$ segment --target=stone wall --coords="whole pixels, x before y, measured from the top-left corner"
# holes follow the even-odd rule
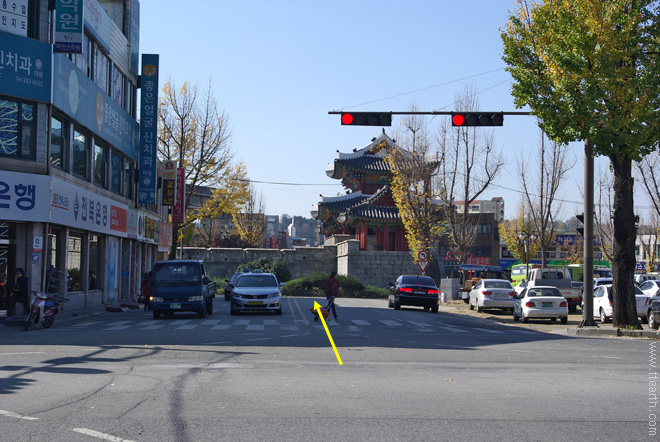
[[[325,245],[321,247],[296,247],[292,249],[255,249],[221,248],[210,249],[194,248],[183,248],[183,259],[199,259],[204,261],[207,271],[211,277],[224,278],[235,272],[239,265],[263,257],[272,261],[278,258],[284,259],[287,263],[293,279],[301,278],[316,273],[329,273],[335,270],[338,274],[354,277],[364,284],[385,288],[388,282],[393,282],[400,274],[420,274],[420,268],[413,262],[409,252],[359,251],[359,240],[350,239],[335,245]],[[432,272],[426,272],[433,277]]]

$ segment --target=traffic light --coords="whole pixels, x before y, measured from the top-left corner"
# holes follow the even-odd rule
[[[392,116],[392,112],[383,112],[379,113],[375,112],[341,112],[341,125],[364,126],[391,126]]]
[[[483,126],[503,126],[503,120],[504,112],[460,112],[458,113],[452,113],[452,126],[466,127]]]
[[[578,226],[576,229],[578,233],[582,236],[584,236],[584,215],[583,213],[581,214],[577,214],[576,217],[581,224],[582,222],[582,226]]]

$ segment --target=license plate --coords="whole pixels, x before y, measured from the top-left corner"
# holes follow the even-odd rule
[[[552,307],[553,305],[553,303],[551,302],[542,302],[542,307]]]
[[[263,304],[262,301],[248,301],[247,304],[250,305],[261,305]]]
[[[412,293],[417,294],[425,294],[428,292],[424,291],[415,291]]]
[[[171,303],[170,306],[171,309],[179,309],[181,308],[181,304],[179,303]]]

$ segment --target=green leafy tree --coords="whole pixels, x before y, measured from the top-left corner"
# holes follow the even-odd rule
[[[518,235],[521,232],[529,233],[533,231],[533,225],[532,221],[526,213],[525,204],[521,201],[519,205],[518,213],[516,218],[512,220],[505,220],[499,223],[498,232],[501,239],[505,244],[510,253],[523,264],[531,258],[525,259],[524,244],[520,242]],[[540,248],[540,242],[536,240],[528,242],[528,257],[534,257]]]
[[[513,78],[512,92],[518,107],[529,106],[533,114],[539,117],[541,127],[550,138],[562,143],[584,140],[586,146],[592,146],[595,154],[609,157],[614,174],[614,247],[613,251],[614,311],[613,323],[615,327],[638,326],[633,287],[635,233],[632,164],[658,147],[660,132],[660,47],[659,28],[660,4],[654,0],[555,0],[542,3],[531,0],[518,0],[518,5],[501,34],[504,46],[504,59]]]

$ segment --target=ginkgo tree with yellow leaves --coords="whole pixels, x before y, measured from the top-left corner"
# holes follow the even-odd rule
[[[525,256],[524,245],[520,242],[519,233],[524,232],[528,234],[533,232],[533,223],[530,217],[526,213],[524,203],[521,202],[518,209],[517,218],[510,220],[504,220],[499,223],[498,230],[500,238],[505,244],[509,252],[522,263],[528,262],[530,258],[536,255],[541,248],[541,244],[539,240],[528,241],[527,256]]]
[[[171,80],[163,86],[159,104],[158,153],[161,160],[172,160],[185,169],[186,194],[184,200],[185,219],[183,223],[173,223],[173,244],[170,250],[169,259],[175,259],[177,243],[183,228],[196,221],[215,217],[222,213],[233,213],[247,201],[249,184],[245,165],[240,162],[234,162],[231,141],[231,133],[227,115],[218,109],[210,81],[207,89],[200,96],[196,86],[191,86],[185,83],[179,89]],[[201,207],[188,208],[192,197],[202,187],[212,188],[212,194]]]
[[[614,176],[613,223],[614,227],[613,258],[613,323],[614,327],[639,326],[632,283],[635,266],[635,223],[632,164],[659,147],[660,139],[660,3],[656,0],[556,0],[551,1],[519,0],[501,33],[507,70],[513,77],[512,92],[517,107],[529,106],[531,113],[539,117],[539,125],[550,138],[561,143],[585,141],[585,152],[608,156]]]

